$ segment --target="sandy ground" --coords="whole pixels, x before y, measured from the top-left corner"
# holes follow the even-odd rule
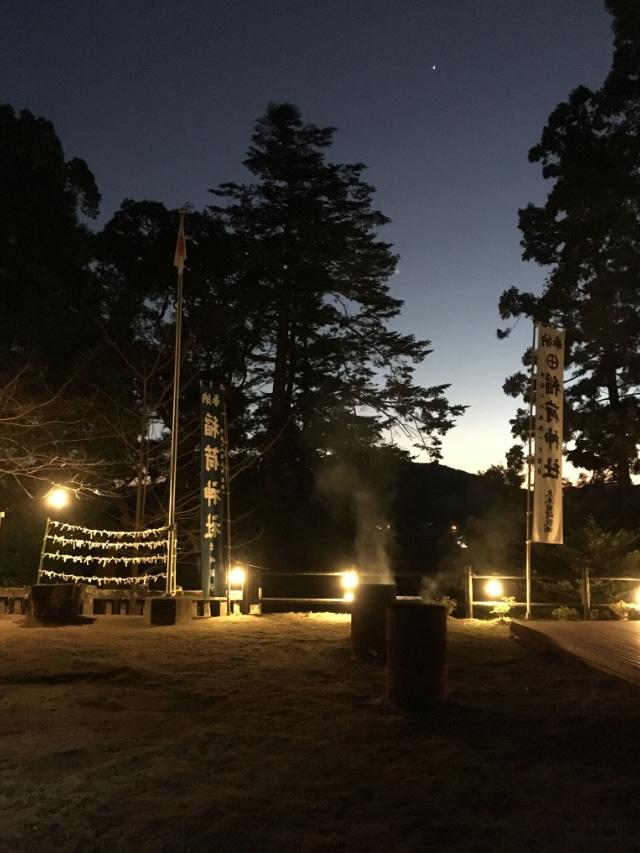
[[[149,628],[140,617],[100,617],[91,625],[46,628],[29,625],[24,617],[0,616],[0,851],[355,851],[635,851],[640,849],[640,690],[571,660],[520,646],[503,625],[449,620],[450,703],[425,715],[406,715],[384,704],[384,669],[350,661],[348,615],[279,615],[202,620],[184,628]]]

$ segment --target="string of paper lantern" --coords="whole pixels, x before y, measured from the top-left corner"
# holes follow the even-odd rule
[[[130,564],[156,563],[165,561],[165,555],[143,556],[136,557],[122,556],[113,556],[76,555],[57,552],[44,552],[42,556],[49,559],[60,560],[65,563],[67,562],[78,563],[87,565],[95,563],[104,567],[112,563],[123,563],[126,567]]]
[[[53,542],[62,546],[68,546],[78,549],[83,548],[90,549],[107,549],[120,550],[130,548],[134,550],[144,548],[154,550],[168,546],[168,540],[164,539],[160,540],[144,541],[139,540],[127,542],[123,541],[112,542],[110,541],[97,541],[89,539],[70,538],[60,535],[48,533],[46,538]]]
[[[121,539],[125,538],[134,539],[147,539],[165,532],[169,529],[167,526],[139,531],[122,531],[99,529],[93,529],[54,520],[49,518],[49,526],[64,531],[78,531],[88,535],[91,538],[102,536],[114,539]]]
[[[166,572],[142,575],[135,577],[103,577],[94,575],[90,576],[78,575],[62,572],[57,572],[47,569],[41,569],[41,575],[52,578],[61,578],[67,582],[71,581],[78,582],[95,583],[99,586],[109,584],[126,584],[130,585],[145,584],[153,580],[166,578]]]

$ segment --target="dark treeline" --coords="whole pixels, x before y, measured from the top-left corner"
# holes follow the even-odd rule
[[[327,156],[335,131],[304,122],[296,106],[271,105],[257,123],[244,164],[253,178],[246,184],[226,183],[212,190],[212,204],[203,211],[188,211],[179,442],[178,519],[182,568],[197,562],[199,497],[198,394],[200,379],[223,384],[228,389],[233,515],[232,545],[235,555],[262,564],[305,569],[356,557],[357,542],[365,543],[369,524],[377,531],[389,508],[391,469],[409,453],[397,448],[395,440],[418,445],[437,461],[442,438],[464,409],[447,401],[445,383],[423,388],[413,381],[414,370],[429,354],[429,342],[392,330],[401,306],[387,285],[398,258],[378,234],[388,219],[373,206],[374,189],[363,180],[364,165],[331,163]],[[99,210],[100,196],[88,165],[77,159],[67,160],[51,122],[7,105],[0,109],[0,272],[1,312],[0,482],[4,504],[14,507],[13,542],[38,515],[38,501],[54,481],[73,488],[78,497],[71,514],[80,522],[132,530],[165,522],[175,320],[175,271],[171,264],[179,215],[158,202],[126,199],[100,231],[90,227]]]

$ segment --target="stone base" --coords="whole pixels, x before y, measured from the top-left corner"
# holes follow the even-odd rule
[[[212,597],[207,599],[193,599],[194,605],[194,616],[204,618],[227,616],[227,601]]]
[[[31,596],[34,618],[41,623],[72,623],[78,621],[82,608],[84,586],[79,584],[39,584],[31,586]]]
[[[192,619],[193,602],[190,598],[177,596],[176,597],[165,596],[161,597],[152,597],[145,599],[144,614],[146,624],[154,626],[161,626],[190,623]]]

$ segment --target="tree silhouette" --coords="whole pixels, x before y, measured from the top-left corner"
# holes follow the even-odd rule
[[[389,220],[372,206],[374,189],[362,180],[363,164],[339,165],[328,162],[324,152],[331,146],[335,129],[303,123],[299,109],[291,104],[272,104],[258,121],[245,164],[257,181],[251,184],[223,184],[213,192],[225,202],[211,208],[237,242],[239,266],[237,280],[256,331],[250,366],[255,385],[264,389],[255,398],[256,413],[267,436],[275,440],[274,458],[286,449],[295,456],[309,452],[337,452],[341,446],[379,443],[387,430],[402,429],[427,448],[433,458],[440,458],[440,440],[463,409],[449,405],[444,395],[446,384],[423,389],[412,382],[414,367],[429,354],[429,343],[388,328],[400,312],[402,302],[391,296],[387,282],[398,262],[389,245],[378,238],[377,230]]]
[[[529,152],[529,160],[541,164],[544,178],[554,181],[544,206],[530,204],[519,212],[524,258],[550,268],[541,297],[512,288],[501,294],[500,311],[502,319],[523,316],[564,326],[567,332],[566,437],[574,441],[566,456],[577,466],[629,486],[631,473],[640,473],[638,446],[640,439],[640,299],[637,285],[640,275],[640,9],[632,0],[608,0],[606,6],[613,16],[614,52],[612,69],[601,89],[595,92],[581,86],[551,113],[540,142]],[[506,381],[505,391],[515,396],[526,392],[526,377],[520,372]],[[527,433],[522,409],[514,425],[522,437]]]

